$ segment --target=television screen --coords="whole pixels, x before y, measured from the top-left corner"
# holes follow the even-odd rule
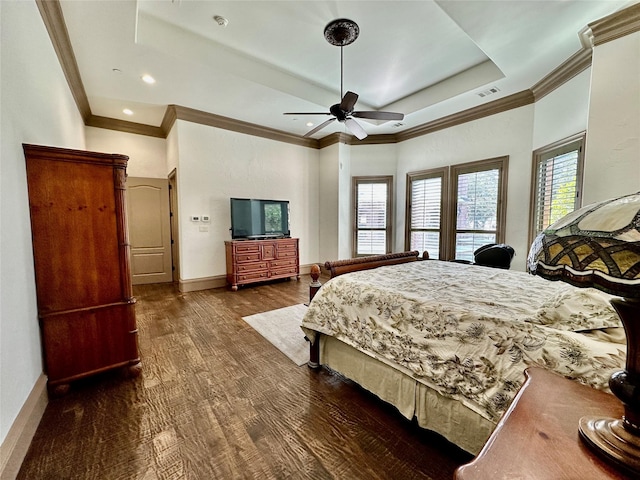
[[[271,238],[290,237],[289,218],[289,201],[252,199],[230,198],[231,216],[231,233],[232,239],[249,238]]]

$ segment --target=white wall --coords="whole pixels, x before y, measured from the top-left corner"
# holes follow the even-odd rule
[[[590,84],[591,80],[591,67],[584,71],[535,103],[534,117],[533,150],[538,149],[586,130],[588,118]]]
[[[319,154],[319,173],[318,177],[319,191],[319,210],[317,220],[319,227],[320,240],[318,261],[322,263],[326,261],[339,259],[339,226],[338,222],[339,214],[339,204],[340,198],[339,183],[340,161],[340,144],[334,144],[321,150]]]
[[[397,144],[361,145],[356,144],[351,146],[351,172],[352,176],[370,176],[395,175],[397,166]]]
[[[404,246],[404,226],[406,183],[406,173],[438,167],[504,156],[509,155],[506,234],[505,241],[515,249],[516,255],[512,263],[512,269],[524,270],[528,247],[528,225],[533,125],[533,104],[522,107],[406,141],[398,144],[397,193],[396,209],[398,222],[402,222],[396,230],[396,245]]]
[[[584,192],[583,203],[586,205],[622,195],[640,191],[640,31],[621,38],[596,46],[593,53],[592,72],[584,180]]]
[[[352,147],[346,144],[339,143],[338,148],[339,152],[338,169],[338,259],[350,258],[353,257],[352,220],[351,195],[352,195],[351,181],[352,171],[351,162]]]
[[[289,200],[291,235],[300,239],[300,261],[302,265],[317,262],[319,245],[318,206],[318,169],[319,151],[312,149],[182,121],[177,121],[179,150],[178,171],[178,191],[179,203],[181,279],[187,280],[226,275],[224,240],[230,240],[230,210],[229,201],[230,197]],[[208,214],[211,218],[211,223],[191,222],[189,216]],[[208,231],[201,231],[201,227],[208,227]]]
[[[35,2],[16,2],[0,1],[1,34],[0,109],[1,163],[0,167],[1,197],[0,219],[1,223],[0,246],[0,443],[5,437],[36,381],[43,371],[36,303],[35,285],[25,165],[22,143],[30,143],[81,149],[85,148],[83,125]]]
[[[85,131],[86,139],[86,148],[91,151],[122,154],[129,156],[127,168],[127,175],[132,177],[155,178],[167,178],[168,173],[167,158],[167,143],[165,139],[110,130],[92,127],[86,127]]]

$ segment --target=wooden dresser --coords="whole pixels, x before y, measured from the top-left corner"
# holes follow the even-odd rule
[[[282,278],[295,277],[299,280],[299,254],[297,238],[284,238],[282,239],[256,240],[237,240],[225,242],[227,275],[227,282],[231,287],[235,292],[240,285]]]
[[[140,370],[135,313],[130,274],[129,246],[125,213],[125,173],[128,157],[124,156],[30,145],[24,145],[34,257],[38,312],[46,371],[50,392],[63,393],[68,389],[70,381],[113,368],[124,367],[135,376]]]

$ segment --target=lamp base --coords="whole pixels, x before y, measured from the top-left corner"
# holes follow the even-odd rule
[[[640,436],[635,435],[624,428],[622,419],[606,418],[598,418],[582,417],[579,422],[579,431],[582,438],[596,453],[601,455],[623,468],[632,472],[640,474]]]

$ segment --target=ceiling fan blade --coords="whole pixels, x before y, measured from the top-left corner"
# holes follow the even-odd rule
[[[285,112],[287,113],[283,113],[283,115],[331,115],[331,113],[329,112]]]
[[[346,118],[345,123],[348,128],[351,132],[355,136],[360,140],[361,140],[367,137],[367,133],[364,130],[356,121],[351,118]]]
[[[404,114],[400,113],[389,112],[381,111],[357,111],[350,114],[354,117],[367,119],[382,120],[404,120]]]
[[[348,91],[344,96],[340,104],[340,109],[344,111],[344,112],[348,112],[352,111],[358,98],[358,95],[352,92]]]
[[[309,137],[326,126],[330,123],[337,119],[335,117],[328,120],[327,120],[314,128],[305,134],[303,137]]]

